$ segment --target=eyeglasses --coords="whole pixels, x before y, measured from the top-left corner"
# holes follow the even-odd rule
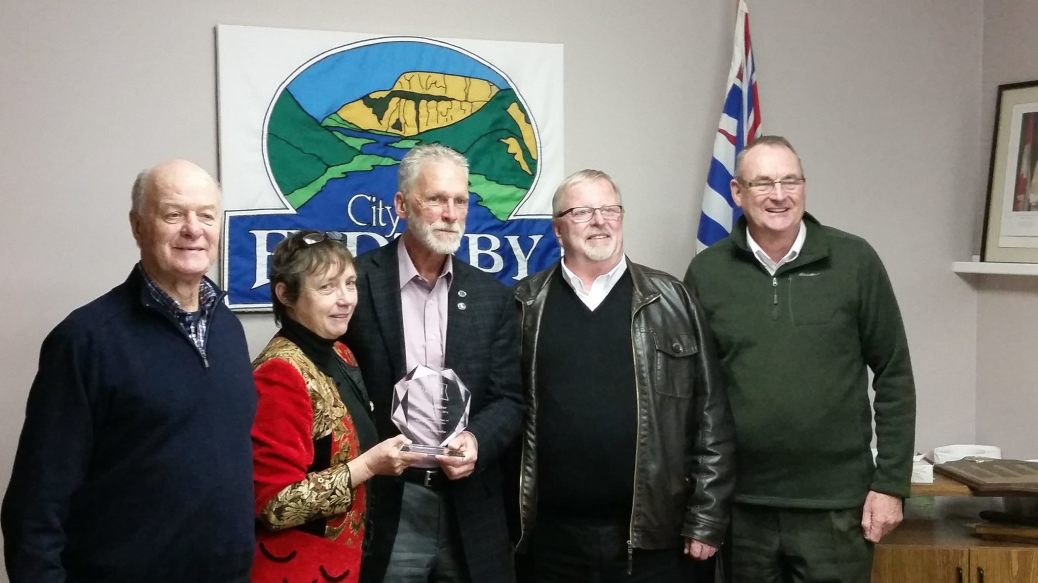
[[[328,241],[337,242],[347,247],[347,242],[346,233],[337,231],[319,232],[310,232],[303,235],[299,236],[300,231],[297,232],[282,242],[286,246],[282,252],[286,259],[314,245]],[[277,245],[280,249],[281,244]]]
[[[618,220],[624,213],[623,205],[607,205],[599,207],[573,207],[555,214],[555,218],[560,218],[569,215],[574,222],[581,223],[587,222],[591,220],[595,212],[599,212],[603,220],[611,221]]]
[[[782,192],[787,193],[794,193],[800,190],[803,186],[806,180],[804,177],[789,177],[778,180],[773,180],[765,179],[747,182],[741,180],[737,181],[755,195],[765,195],[770,193],[777,187],[781,188]]]
[[[342,242],[344,238],[344,233],[332,231],[333,232],[316,232],[305,235],[301,238],[303,242],[307,244],[307,246],[320,243],[326,240],[332,240]]]

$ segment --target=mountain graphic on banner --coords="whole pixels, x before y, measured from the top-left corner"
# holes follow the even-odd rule
[[[378,142],[384,147],[407,149],[421,143],[440,142],[464,154],[470,161],[470,189],[478,198],[478,204],[485,207],[499,220],[504,221],[514,212],[531,186],[537,169],[538,151],[534,130],[513,89],[500,89],[485,80],[439,73],[409,72],[401,75],[390,90],[379,90],[344,105],[320,122],[308,114],[288,89],[280,93],[271,114],[267,130],[267,157],[275,182],[291,206],[297,210],[322,191],[329,181],[378,167],[399,164],[399,156],[386,154],[383,148],[365,147]]]
[[[375,91],[360,99],[344,105],[324,121],[324,125],[336,125],[409,137],[430,130],[450,125],[473,114],[484,106],[500,89],[486,80],[441,73],[421,72],[408,72],[401,75],[390,90]]]

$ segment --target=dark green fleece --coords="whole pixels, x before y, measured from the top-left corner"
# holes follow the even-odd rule
[[[736,425],[737,467],[736,501],[779,507],[827,509],[861,506],[868,489],[903,497],[908,496],[914,443],[915,390],[904,326],[888,276],[876,252],[861,238],[822,225],[806,214],[807,236],[799,257],[770,276],[754,257],[747,246],[745,219],[740,219],[731,236],[700,253],[690,264],[684,283],[697,292],[717,340]],[[874,467],[870,450],[873,414],[869,401],[867,369],[873,370],[874,405],[878,458]]]

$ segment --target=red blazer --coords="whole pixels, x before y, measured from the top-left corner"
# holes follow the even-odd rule
[[[258,583],[334,582],[353,583],[359,578],[366,509],[366,493],[363,485],[352,489],[346,463],[361,452],[350,413],[341,400],[334,381],[319,370],[293,342],[276,335],[253,363],[258,399],[257,413],[252,431],[257,527],[257,550],[251,580]],[[336,342],[335,351],[349,366],[357,367],[353,355],[345,345]]]

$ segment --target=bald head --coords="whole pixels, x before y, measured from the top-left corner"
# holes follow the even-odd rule
[[[218,196],[219,186],[209,173],[196,164],[185,159],[173,159],[161,163],[149,169],[140,172],[134,182],[131,193],[131,213],[140,214],[148,200],[148,196],[160,189],[180,186],[192,188],[198,188],[216,191]]]

